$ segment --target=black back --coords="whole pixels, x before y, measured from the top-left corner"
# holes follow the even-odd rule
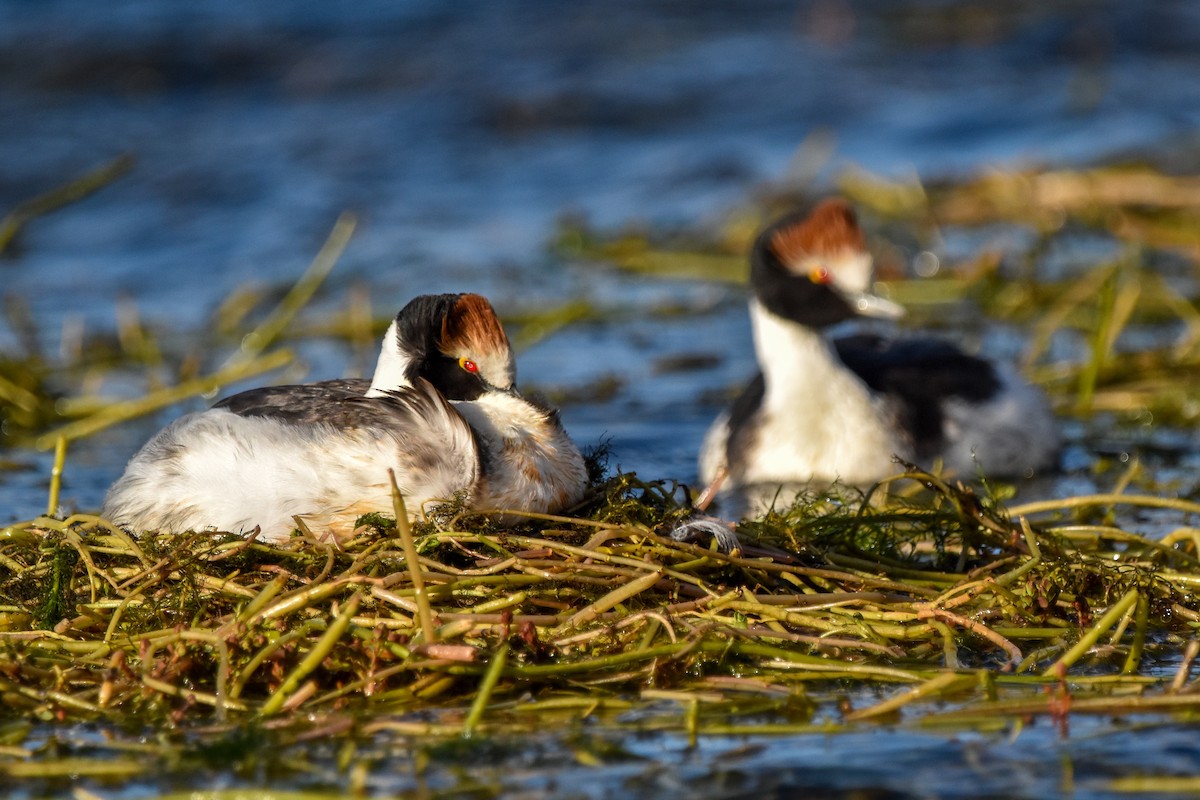
[[[985,360],[966,354],[951,343],[935,339],[909,339],[891,340],[868,333],[835,339],[833,344],[839,358],[875,392],[886,395],[894,401],[902,428],[906,431],[919,455],[937,449],[941,444],[944,420],[942,404],[951,398],[978,404],[995,395],[1001,389],[1001,382],[992,364]]]
[[[396,316],[396,344],[411,358],[406,378],[414,386],[421,379],[428,380],[447,400],[472,400],[478,398],[486,389],[481,376],[463,370],[456,360],[443,354],[438,346],[444,322],[462,296],[461,294],[421,295],[410,301]],[[331,418],[362,413],[363,404],[358,402],[370,387],[372,381],[364,379],[335,379],[310,384],[271,386],[249,390],[220,400],[214,407],[226,409],[242,416],[264,416],[298,424],[314,424],[320,422],[341,425],[340,420]]]

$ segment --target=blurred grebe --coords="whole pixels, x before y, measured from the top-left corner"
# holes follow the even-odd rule
[[[514,388],[515,364],[506,334],[487,299],[471,293],[416,297],[399,313],[386,332],[373,380],[342,380],[250,390],[219,401],[212,409],[182,417],[157,434],[135,455],[104,501],[103,516],[134,531],[216,530],[248,533],[258,526],[264,539],[282,540],[296,527],[295,516],[317,535],[345,537],[361,515],[376,511],[391,516],[393,507],[388,468],[393,468],[411,518],[419,517],[428,504],[459,499],[470,509],[555,512],[575,504],[583,494],[587,473],[580,453],[563,428],[556,411],[527,402]]]
[[[724,470],[725,483],[719,496],[727,516],[761,511],[775,500],[788,504],[797,490],[835,482],[863,487],[898,471],[894,455],[928,466],[939,458],[947,470],[968,478],[980,471],[988,477],[1022,477],[1055,464],[1059,447],[1058,429],[1046,399],[1011,370],[965,353],[946,341],[927,338],[890,339],[866,333],[830,339],[825,329],[856,317],[896,317],[903,313],[898,305],[870,293],[873,263],[852,208],[838,198],[821,202],[809,215],[790,214],[764,229],[751,251],[751,322],[759,373],[707,433],[700,457],[700,479],[707,484]]]

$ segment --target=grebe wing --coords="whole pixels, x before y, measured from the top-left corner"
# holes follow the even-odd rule
[[[253,416],[272,417],[303,424],[314,424],[322,421],[328,405],[364,395],[370,386],[370,381],[363,379],[335,379],[310,384],[270,386],[244,391],[222,399],[215,404],[214,408],[225,409],[241,416]]]
[[[758,372],[738,396],[730,408],[727,425],[728,436],[725,447],[725,465],[730,475],[736,478],[740,477],[746,466],[748,450],[753,447],[756,428],[751,422],[762,406],[765,395],[765,379],[762,372]]]
[[[967,354],[951,343],[931,338],[893,340],[870,334],[860,334],[836,339],[833,344],[840,359],[874,391],[894,402],[901,425],[908,431],[918,448],[935,443],[943,436],[943,403],[951,399],[980,404],[1002,390],[1002,382],[994,366],[986,360]]]
[[[836,339],[833,343],[839,358],[872,389],[929,401],[943,398],[956,397],[973,403],[985,400],[1000,389],[1000,381],[992,364],[984,359],[967,354],[950,342],[930,338],[893,340],[870,334],[860,334]]]
[[[483,456],[474,430],[460,412],[427,380],[418,378],[414,386],[391,391],[380,397],[357,396],[341,399],[328,409],[322,423],[342,431],[349,436],[370,440],[389,439],[395,444],[397,480],[410,497],[448,499],[463,490],[473,493],[483,472]]]
[[[481,464],[479,449],[472,427],[429,381],[419,377],[414,385],[372,397],[364,396],[370,381],[354,379],[341,379],[303,385],[267,387],[246,391],[220,401],[215,407],[247,418],[258,417],[305,429],[308,435],[321,437],[320,431],[336,431],[362,442],[390,440],[396,445],[398,478],[408,475],[434,496],[445,488],[472,484],[480,474]]]

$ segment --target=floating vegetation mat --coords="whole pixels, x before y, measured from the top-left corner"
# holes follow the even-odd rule
[[[808,498],[785,511],[739,526],[740,546],[727,554],[708,542],[679,542],[670,535],[690,512],[674,487],[621,474],[600,484],[585,516],[539,518],[522,527],[497,529],[484,517],[451,517],[399,531],[387,518],[363,519],[357,538],[338,546],[298,537],[279,546],[219,533],[131,536],[95,517],[43,518],[4,529],[0,555],[0,684],[5,720],[0,772],[25,777],[83,766],[68,759],[30,760],[18,720],[97,721],[158,730],[300,725],[307,735],[397,733],[425,739],[538,731],[591,719],[634,730],[673,730],[690,736],[848,730],[880,721],[989,730],[1042,714],[1065,725],[1069,714],[1197,715],[1200,695],[1190,675],[1200,617],[1200,531],[1187,527],[1159,542],[1089,521],[1113,503],[1169,506],[1183,518],[1200,513],[1200,505],[1149,497],[1095,497],[1000,508],[987,495],[909,471],[867,497],[847,492]],[[854,705],[847,690],[875,686],[877,701]],[[96,768],[115,769],[111,754]]]

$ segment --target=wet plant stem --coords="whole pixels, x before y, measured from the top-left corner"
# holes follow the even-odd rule
[[[265,717],[272,716],[280,711],[289,697],[299,686],[301,681],[314,671],[331,652],[335,644],[339,641],[358,609],[362,596],[361,592],[355,592],[344,605],[341,611],[325,631],[302,661],[287,677],[280,686],[268,699],[260,710],[260,714]]]
[[[0,221],[0,255],[9,248],[24,226],[31,220],[83,199],[105,187],[131,170],[135,164],[132,155],[123,154],[62,186],[21,203]]]
[[[222,365],[222,369],[253,360],[274,343],[303,307],[310,301],[342,255],[357,225],[356,217],[346,211],[338,218],[325,242],[305,272],[263,322],[243,338],[239,349]]]
[[[497,683],[504,670],[507,660],[510,645],[505,641],[496,651],[493,655],[490,663],[477,692],[463,727],[462,735],[467,738],[473,735],[485,711]]]
[[[437,629],[434,622],[424,578],[420,568],[420,562],[402,494],[397,484],[394,471],[390,469],[388,471],[392,494],[393,508],[397,530],[402,542],[406,565],[412,582],[414,596],[425,644],[434,644],[437,640]]]
[[[1115,625],[1138,601],[1140,594],[1139,589],[1131,589],[1100,618],[1085,635],[1058,660],[1042,673],[1044,677],[1053,677],[1063,674],[1096,644],[1104,633]]]
[[[86,437],[116,424],[148,414],[189,398],[214,392],[224,385],[252,376],[277,369],[291,362],[294,358],[290,351],[278,350],[251,361],[241,362],[207,376],[186,381],[175,386],[159,390],[137,399],[113,404],[90,416],[67,424],[38,438],[35,443],[39,449],[46,449],[62,440],[70,441]]]
[[[55,455],[50,477],[49,492],[47,504],[46,516],[53,516],[58,514],[60,493],[68,440],[60,436],[57,440],[55,446]]]

